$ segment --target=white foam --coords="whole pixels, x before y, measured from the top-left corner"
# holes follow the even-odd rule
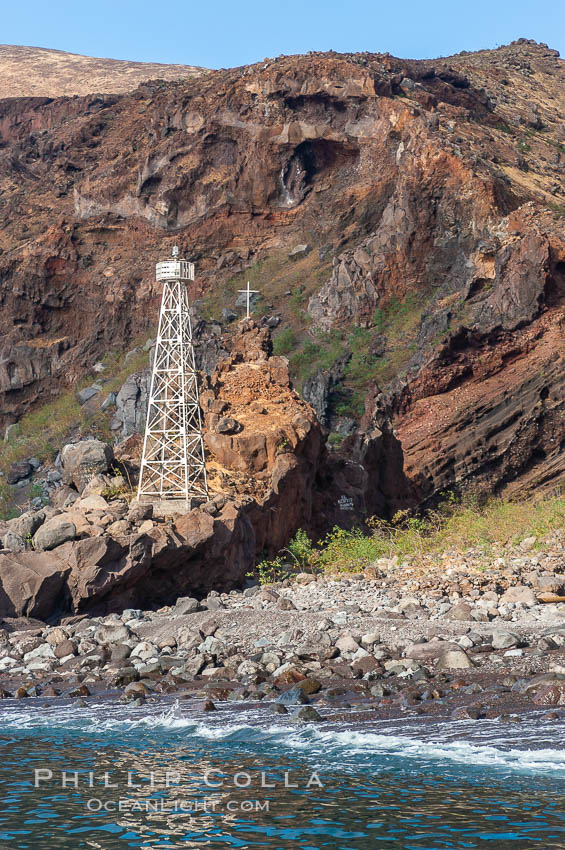
[[[526,748],[529,742],[545,743],[539,722],[520,730],[520,740],[524,746],[523,750],[516,748],[515,730],[507,731],[505,742],[500,724],[457,726],[458,739],[448,740],[454,733],[454,723],[426,727],[421,724],[412,727],[413,735],[399,734],[384,722],[374,724],[372,729],[344,729],[342,724],[312,725],[296,725],[289,721],[272,724],[263,709],[238,713],[243,722],[226,722],[226,712],[219,712],[204,723],[200,711],[177,702],[163,711],[159,706],[135,707],[103,703],[80,707],[69,705],[29,710],[8,708],[0,712],[0,731],[15,730],[44,730],[49,734],[76,732],[84,735],[106,733],[153,732],[174,733],[180,730],[194,740],[207,740],[225,744],[256,745],[278,747],[327,763],[355,765],[356,756],[379,757],[389,765],[391,759],[410,760],[423,764],[441,761],[486,768],[502,768],[513,771],[556,772],[565,774],[565,750],[546,746]],[[545,742],[556,740],[556,726],[546,729]],[[474,741],[462,739],[468,730]],[[428,731],[428,737],[421,737],[423,731]]]
[[[300,736],[290,736],[287,745],[293,748],[312,750],[314,746],[320,754],[333,750],[343,749],[352,754],[376,754],[404,759],[433,760],[448,760],[453,762],[486,767],[501,766],[512,769],[525,770],[553,770],[565,771],[565,751],[551,748],[518,750],[514,748],[504,749],[489,745],[481,745],[462,740],[450,742],[418,739],[405,736],[381,734],[376,732],[320,730],[316,729],[308,740],[301,739]]]

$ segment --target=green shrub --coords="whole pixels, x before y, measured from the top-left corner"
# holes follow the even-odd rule
[[[363,388],[353,389],[341,383],[336,386],[332,394],[331,403],[332,411],[339,416],[350,417],[359,419],[363,415],[365,406],[365,393]]]
[[[10,487],[7,483],[0,481],[0,520],[7,520],[19,515],[20,512],[15,509],[13,505],[12,492]]]
[[[328,443],[333,446],[339,446],[344,442],[344,437],[342,434],[335,432],[331,432],[328,437]]]
[[[535,546],[541,546],[543,537],[565,525],[565,498],[560,494],[522,501],[507,501],[497,498],[488,500],[482,504],[476,498],[468,497],[462,502],[457,500],[453,494],[447,494],[443,502],[436,508],[421,515],[414,516],[406,512],[398,512],[390,522],[376,517],[369,518],[366,533],[360,529],[347,531],[336,526],[319,544],[320,550],[313,553],[309,562],[328,572],[358,572],[380,557],[397,558],[400,562],[417,560],[425,556],[435,558],[450,550],[464,552],[472,547],[488,564],[496,547],[518,544],[524,538],[534,536],[538,539]]]
[[[334,525],[333,530],[327,534],[325,538],[318,543],[321,549],[316,555],[316,562],[322,569],[334,572],[356,572],[362,570],[373,562],[380,555],[380,547],[374,537],[366,534],[360,529],[347,530]]]
[[[290,578],[293,573],[304,569],[309,565],[314,555],[314,551],[312,542],[305,530],[299,529],[286,548],[282,549],[277,557],[261,561],[255,568],[255,572],[248,574],[257,576],[261,585],[269,584]],[[283,557],[284,552],[291,556],[292,564],[288,563]]]
[[[291,542],[275,559],[262,561],[255,570],[262,585],[289,578],[297,571],[305,568],[335,574],[362,571],[380,557],[397,558],[400,563],[417,561],[422,558],[440,559],[444,552],[454,550],[462,553],[472,547],[475,553],[474,557],[485,558],[485,565],[489,564],[495,547],[517,544],[526,537],[534,536],[538,538],[536,546],[542,546],[543,537],[565,525],[565,497],[559,494],[543,498],[512,502],[493,498],[481,504],[477,498],[468,497],[462,502],[449,492],[438,507],[421,515],[412,515],[406,511],[398,512],[390,522],[374,516],[367,521],[365,530],[358,528],[347,530],[336,526],[314,547],[305,530],[299,530]],[[283,557],[284,552],[292,556],[294,564],[287,563]]]
[[[264,560],[255,566],[255,572],[248,573],[249,577],[257,576],[261,585],[265,585],[286,580],[290,575],[287,565],[280,556],[270,560]]]
[[[290,553],[298,567],[303,568],[309,566],[311,560],[314,552],[312,541],[308,535],[303,529],[299,529],[294,537],[288,545],[286,550]]]
[[[294,350],[297,345],[297,338],[295,333],[291,328],[287,328],[280,331],[273,339],[273,351],[275,355],[285,355]]]
[[[374,328],[377,333],[382,333],[385,327],[386,315],[383,309],[378,307],[375,310],[372,317],[372,323]]]

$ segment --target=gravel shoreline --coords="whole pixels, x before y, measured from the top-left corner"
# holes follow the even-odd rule
[[[416,715],[462,719],[496,718],[518,721],[525,712],[546,707],[549,719],[565,719],[565,602],[539,601],[550,593],[558,599],[565,579],[554,550],[541,553],[521,553],[503,565],[472,567],[469,558],[458,567],[399,567],[395,559],[381,559],[363,575],[319,576],[303,573],[291,581],[222,594],[212,593],[202,601],[187,597],[157,611],[130,610],[104,617],[70,617],[53,626],[29,619],[5,620],[0,627],[0,694],[4,699],[80,698],[100,697],[140,702],[172,695],[184,699],[202,699],[202,711],[214,710],[216,701],[264,703],[267,709],[303,721],[320,721],[319,707],[327,719]]]

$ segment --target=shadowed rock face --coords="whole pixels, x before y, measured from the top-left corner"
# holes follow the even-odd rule
[[[0,334],[0,425],[13,421],[57,387],[71,385],[105,351],[154,325],[160,291],[153,281],[154,259],[177,242],[199,262],[192,298],[223,290],[234,274],[278,252],[286,258],[294,246],[307,242],[314,247],[305,260],[317,281],[305,302],[313,328],[375,327],[376,312],[408,297],[417,313],[414,345],[381,387],[396,414],[395,432],[403,444],[410,474],[424,499],[451,485],[476,480],[482,489],[505,489],[513,479],[555,481],[563,474],[560,433],[554,422],[560,403],[560,382],[548,383],[543,417],[525,410],[522,378],[537,369],[558,376],[547,357],[563,357],[561,326],[565,288],[565,248],[562,235],[564,66],[554,50],[523,41],[494,50],[418,62],[374,54],[288,57],[179,82],[143,84],[131,94],[0,100]],[[502,407],[495,385],[511,394]],[[292,312],[279,303],[287,323]]]

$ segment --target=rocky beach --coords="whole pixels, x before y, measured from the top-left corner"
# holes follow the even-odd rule
[[[138,473],[140,439],[135,433],[114,447],[98,439],[79,439],[62,447],[54,464],[38,468],[32,459],[12,465],[12,477],[39,481],[43,496],[36,506],[1,524],[0,579],[0,682],[3,697],[36,701],[97,698],[142,701],[176,698],[200,700],[204,711],[221,702],[255,704],[308,721],[334,716],[359,722],[362,710],[370,717],[415,715],[461,719],[495,718],[519,721],[523,714],[543,706],[559,720],[565,701],[565,533],[556,520],[546,537],[514,535],[510,543],[399,556],[366,559],[305,572],[284,548],[294,529],[356,523],[356,508],[409,503],[413,491],[402,473],[402,458],[381,397],[369,400],[367,417],[373,427],[363,439],[349,438],[347,459],[324,448],[327,433],[290,385],[287,359],[273,355],[270,330],[246,319],[231,337],[224,338],[225,356],[204,383],[202,397],[211,491],[209,500],[182,515],[160,516],[152,504],[137,501],[129,483]],[[254,567],[267,554],[280,550],[290,563],[271,574]]]
[[[562,570],[565,546],[560,534],[532,554],[532,539],[501,555],[489,568],[475,552],[466,553],[465,562],[451,553],[439,565],[410,567],[382,559],[361,575],[330,576],[301,573],[295,579],[263,586],[256,584],[224,594],[213,592],[201,600],[188,597],[155,611],[130,609],[104,617],[74,616],[50,626],[33,619],[6,618],[1,627],[0,666],[3,698],[31,699],[39,708],[54,699],[88,699],[102,696],[110,700],[156,701],[167,697],[202,700],[202,711],[213,710],[215,702],[262,704],[265,711],[290,712],[290,719],[321,720],[321,716],[358,722],[361,710],[371,717],[414,715],[460,719],[487,718],[518,722],[531,710],[543,708],[556,720],[563,719],[565,700],[565,576]]]

